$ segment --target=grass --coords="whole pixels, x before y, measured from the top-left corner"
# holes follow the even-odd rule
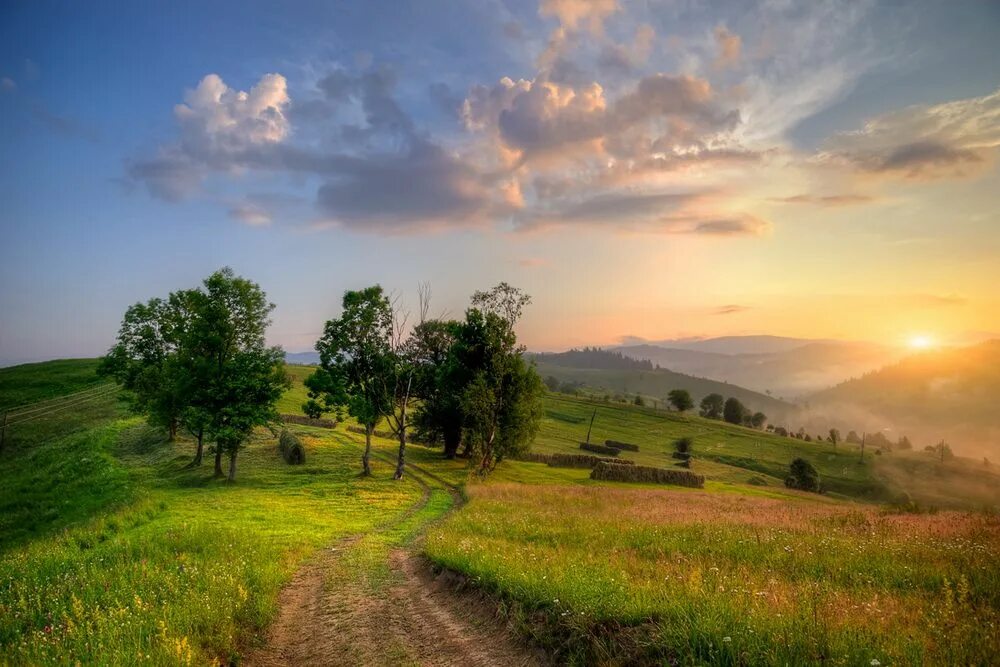
[[[470,488],[470,505],[430,532],[424,549],[433,562],[466,575],[475,583],[505,600],[528,632],[568,662],[660,662],[688,664],[986,664],[994,660],[1000,621],[1000,522],[995,515],[960,513],[927,515],[887,514],[872,506],[814,501],[806,496],[769,498],[748,494],[593,485],[531,485],[495,482]]]
[[[868,501],[871,485],[917,486],[914,497],[951,499],[944,482],[966,477],[988,488],[994,474],[956,461],[938,467],[918,453],[873,457],[860,464],[855,448],[806,443],[691,416],[549,394],[536,452],[576,452],[596,408],[592,441],[612,439],[638,444],[641,451],[621,453],[641,464],[669,467],[672,440],[686,435],[695,438],[693,471],[706,476],[705,490],[594,482],[587,471],[506,460],[486,483],[471,483],[464,461],[444,461],[435,449],[411,445],[407,460],[468,491],[470,503],[439,523],[454,501],[440,484],[412,469],[402,484],[390,480],[396,443],[375,438],[374,477],[358,478],[362,437],[337,429],[294,427],[306,447],[306,465],[286,466],[271,435],[262,431],[241,455],[237,484],[213,480],[210,468],[187,469],[194,445],[186,439],[171,443],[127,413],[117,395],[111,394],[17,427],[0,459],[0,663],[25,664],[197,664],[239,661],[275,616],[277,593],[301,562],[319,547],[351,535],[329,578],[373,596],[383,595],[390,579],[389,554],[432,527],[422,546],[433,562],[459,572],[498,596],[524,630],[567,662],[675,662],[685,664],[892,664],[985,664],[994,660],[1000,617],[1000,525],[996,514],[959,512],[893,514]],[[0,395],[16,403],[78,390],[95,379],[83,361],[0,370]],[[836,493],[820,496],[789,491],[781,484],[788,462],[797,455],[810,459]],[[298,414],[309,367],[289,367],[294,382],[278,409]]]
[[[235,485],[211,478],[211,468],[187,469],[194,445],[185,439],[170,443],[135,417],[126,416],[113,395],[99,405],[63,411],[21,438],[0,459],[0,639],[0,664],[18,664],[201,664],[234,661],[258,641],[276,611],[277,593],[303,559],[315,549],[345,536],[365,534],[358,547],[370,574],[376,578],[390,547],[410,539],[422,525],[450,508],[450,495],[434,489],[424,504],[425,490],[413,479],[393,482],[391,465],[376,458],[372,478],[358,478],[361,449],[357,437],[340,430],[296,428],[307,449],[307,464],[289,467],[281,460],[275,439],[263,431],[241,455],[240,475]],[[18,393],[5,383],[7,396]],[[66,422],[76,424],[64,434]]]

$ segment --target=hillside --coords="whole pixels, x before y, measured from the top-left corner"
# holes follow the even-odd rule
[[[727,383],[688,375],[661,368],[648,370],[631,369],[581,368],[563,366],[553,363],[544,358],[536,358],[536,366],[539,374],[544,378],[551,376],[562,382],[577,383],[596,395],[640,394],[651,401],[664,402],[667,395],[672,389],[685,389],[690,392],[696,403],[709,393],[719,393],[726,397],[734,396],[754,411],[762,411],[773,420],[780,420],[794,411],[794,405],[769,396]]]
[[[892,365],[811,396],[808,400],[811,414],[842,416],[858,424],[857,429],[889,429],[895,433],[905,433],[922,445],[945,440],[962,453],[1000,458],[1000,422],[997,418],[997,398],[1000,394],[1000,340],[993,340],[972,347],[935,350],[912,356]]]
[[[706,348],[682,348],[645,344],[620,347],[615,350],[635,359],[644,359],[678,372],[727,382],[772,395],[792,399],[830,387],[849,378],[856,377],[897,360],[901,354],[898,350],[873,343],[845,341],[803,341],[800,345],[790,346],[745,344],[742,348],[732,341],[727,345],[711,346],[706,340]],[[724,353],[710,350],[717,349],[758,349],[766,351]]]

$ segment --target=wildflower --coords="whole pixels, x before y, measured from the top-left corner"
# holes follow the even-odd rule
[[[725,636],[722,641],[727,643],[732,641],[730,636]]]
[[[881,664],[879,660],[875,658],[873,658],[870,662],[869,664],[873,667],[877,667]]]

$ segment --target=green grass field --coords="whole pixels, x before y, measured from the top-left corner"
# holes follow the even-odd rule
[[[0,664],[204,664],[217,660],[227,663],[258,642],[261,631],[274,616],[277,592],[303,559],[316,548],[348,535],[369,534],[352,553],[375,572],[390,545],[410,539],[424,523],[449,509],[451,496],[437,488],[424,506],[421,487],[413,480],[391,481],[392,466],[375,458],[373,478],[358,478],[360,449],[357,437],[340,430],[298,428],[307,448],[307,464],[293,467],[284,464],[270,435],[263,431],[240,456],[246,461],[236,485],[211,479],[211,467],[187,469],[194,447],[187,439],[170,444],[136,417],[131,418],[113,395],[98,402],[62,410],[49,421],[76,425],[65,434],[52,425],[19,434],[0,456],[0,572]],[[0,370],[0,386],[14,398],[24,369]],[[420,504],[422,509],[388,533],[376,531]],[[45,367],[68,392],[79,388],[60,371]]]
[[[667,467],[673,439],[688,435],[696,441],[693,470],[708,477],[704,490],[594,482],[587,471],[506,460],[486,483],[470,479],[463,461],[444,461],[435,449],[412,445],[407,459],[466,491],[470,503],[438,524],[453,502],[442,485],[427,490],[412,477],[393,483],[389,464],[376,457],[372,479],[358,478],[361,437],[342,429],[295,428],[306,444],[306,465],[284,465],[272,436],[262,430],[243,454],[236,484],[211,479],[211,468],[188,469],[194,445],[185,438],[171,444],[127,411],[115,392],[80,403],[57,399],[58,412],[11,429],[0,463],[0,664],[197,664],[237,661],[257,644],[275,613],[278,590],[314,549],[356,534],[330,574],[377,596],[389,577],[388,553],[430,529],[422,548],[434,563],[459,573],[492,594],[525,634],[549,649],[560,661],[704,664],[989,664],[995,660],[1000,617],[1000,523],[995,512],[895,513],[872,501],[871,485],[924,485],[918,496],[974,505],[990,495],[962,496],[955,480],[968,480],[967,462],[936,463],[917,454],[872,456],[860,463],[857,448],[803,442],[689,416],[549,394],[535,452],[577,452],[596,408],[592,441],[621,440],[639,445],[641,451],[622,453],[642,464]],[[0,370],[0,393],[12,404],[76,393],[94,383],[92,360]],[[789,491],[781,483],[788,463],[796,455],[811,459],[834,492],[822,496]],[[305,396],[301,381],[312,369],[292,366],[293,384],[278,410],[296,415]],[[376,438],[376,454],[392,458],[396,443]],[[978,469],[977,483],[990,488],[992,473]]]

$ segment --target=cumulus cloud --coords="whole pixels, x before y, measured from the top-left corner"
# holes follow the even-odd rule
[[[542,17],[553,17],[557,19],[562,27],[570,29],[585,28],[594,33],[598,33],[602,30],[605,19],[619,10],[617,0],[541,0],[539,12]]]
[[[912,106],[871,119],[860,130],[839,134],[828,141],[819,157],[820,162],[845,165],[863,172],[900,177],[906,179],[929,179],[966,176],[978,173],[994,159],[1000,143],[1000,89],[986,96],[952,101],[942,104]]]
[[[720,25],[715,30],[713,34],[718,48],[718,52],[715,62],[715,67],[720,69],[730,67],[734,67],[738,65],[741,59],[742,43],[740,36],[730,31],[727,27]]]

